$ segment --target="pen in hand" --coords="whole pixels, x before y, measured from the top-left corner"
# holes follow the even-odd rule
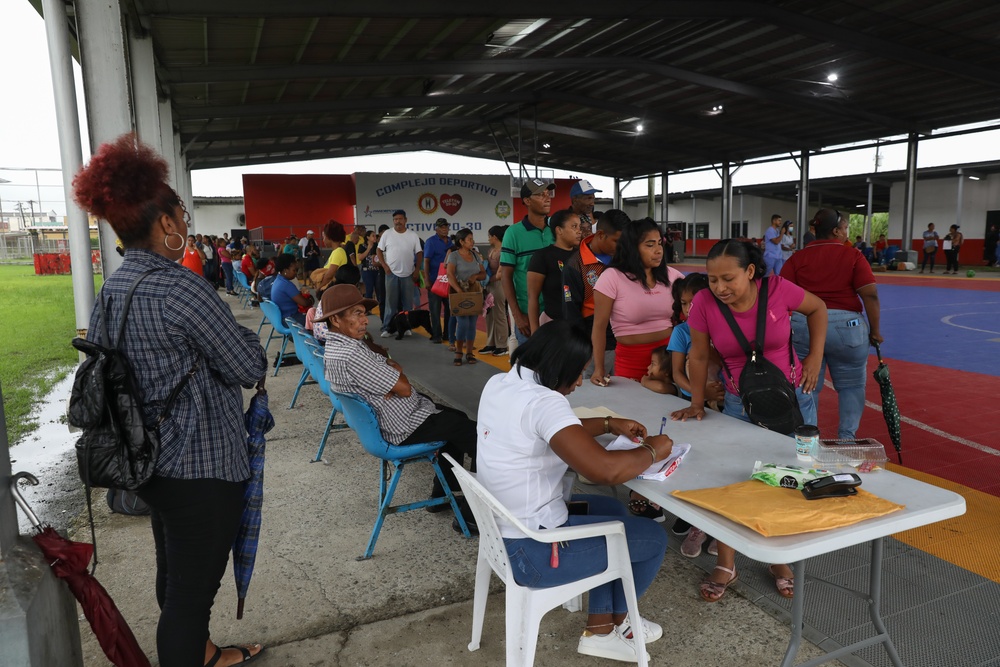
[[[659,435],[663,435],[663,431],[664,431],[667,420],[667,416],[663,416],[661,422],[661,427],[660,425]]]

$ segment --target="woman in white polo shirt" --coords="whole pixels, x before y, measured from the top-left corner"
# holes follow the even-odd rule
[[[647,437],[645,427],[633,420],[612,418],[579,419],[574,415],[566,396],[582,383],[582,373],[593,352],[588,332],[560,319],[541,326],[512,356],[512,371],[494,376],[485,387],[478,415],[477,475],[480,482],[523,523],[533,530],[617,520],[624,523],[637,594],[641,596],[652,582],[662,562],[667,541],[665,530],[653,520],[631,516],[623,505],[614,498],[592,495],[574,496],[572,500],[588,502],[586,514],[570,514],[562,493],[562,479],[569,466],[598,484],[618,484],[635,477],[655,462],[668,458],[673,442],[666,436]],[[520,584],[538,588],[551,587],[585,578],[606,569],[607,552],[605,538],[590,538],[554,545],[529,539],[513,526],[500,522],[515,579]],[[577,645],[579,653],[628,662],[638,662],[621,582],[612,582],[590,590],[587,626]],[[607,433],[630,436],[641,442],[635,450],[607,451],[594,438]],[[646,642],[654,641],[663,635],[659,625],[643,620]]]

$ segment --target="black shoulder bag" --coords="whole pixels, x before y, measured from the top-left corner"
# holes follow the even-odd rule
[[[751,422],[769,430],[788,435],[804,423],[794,387],[779,368],[764,357],[763,350],[767,312],[768,294],[768,277],[763,277],[758,298],[756,326],[756,339],[752,348],[736,322],[729,307],[715,297],[716,302],[747,358],[738,383],[739,394],[745,411]],[[794,352],[789,339],[789,362],[794,378]],[[732,385],[737,386],[725,361],[723,365]]]

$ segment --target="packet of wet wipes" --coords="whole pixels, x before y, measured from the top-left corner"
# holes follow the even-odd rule
[[[821,469],[808,469],[796,466],[769,463],[765,464],[760,461],[756,461],[750,478],[775,487],[797,489],[801,490],[806,482],[834,474],[830,471]]]

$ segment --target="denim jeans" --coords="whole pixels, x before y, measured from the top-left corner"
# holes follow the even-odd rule
[[[551,567],[552,545],[527,538],[505,540],[513,577],[519,585],[537,588],[548,588],[583,579],[603,571],[607,568],[607,545],[604,536],[570,541],[558,546],[559,564],[557,568]],[[637,597],[641,597],[655,578],[665,554],[667,536],[662,526],[650,519],[632,516],[620,502],[613,498],[595,495],[574,495],[572,499],[589,501],[589,515],[570,515],[565,525],[582,525],[618,520],[624,524]],[[589,595],[589,614],[622,614],[628,611],[621,580],[616,580],[593,588]]]
[[[233,291],[233,283],[234,277],[233,266],[231,262],[227,262],[220,264],[225,278],[225,287],[227,292]]]
[[[385,313],[382,319],[383,323],[382,331],[386,330],[387,325],[398,312],[411,310],[413,306],[412,298],[414,293],[411,275],[400,277],[390,272],[385,275]],[[397,303],[401,303],[401,309],[397,307]]]
[[[428,309],[430,314],[431,328],[431,338],[439,340],[442,338],[442,309],[446,314],[448,310],[445,299],[428,290]]]
[[[456,341],[465,341],[474,342],[476,335],[476,322],[479,316],[473,315],[467,316],[459,316],[452,318],[456,320],[456,326],[455,335]],[[471,347],[469,351],[471,352]]]
[[[854,439],[865,405],[865,387],[867,379],[867,362],[869,354],[869,329],[867,319],[864,314],[853,311],[830,309],[828,313],[828,327],[823,359],[820,371],[820,380],[814,392],[814,399],[818,410],[819,395],[825,375],[825,370],[828,366],[838,396],[839,412],[838,439]],[[800,359],[805,357],[809,350],[809,333],[805,317],[798,313],[792,313],[793,344]]]
[[[361,274],[362,280],[365,288],[364,293],[365,298],[375,298],[376,292],[376,283],[378,276],[378,271],[362,271]]]
[[[815,398],[815,389],[813,394],[807,394],[802,391],[801,387],[796,387],[796,396],[803,419],[804,424],[809,424],[816,425],[817,413]],[[727,415],[746,422],[750,421],[743,407],[740,397],[727,391],[725,394],[723,413]],[[795,434],[790,433],[786,435],[791,436]]]

